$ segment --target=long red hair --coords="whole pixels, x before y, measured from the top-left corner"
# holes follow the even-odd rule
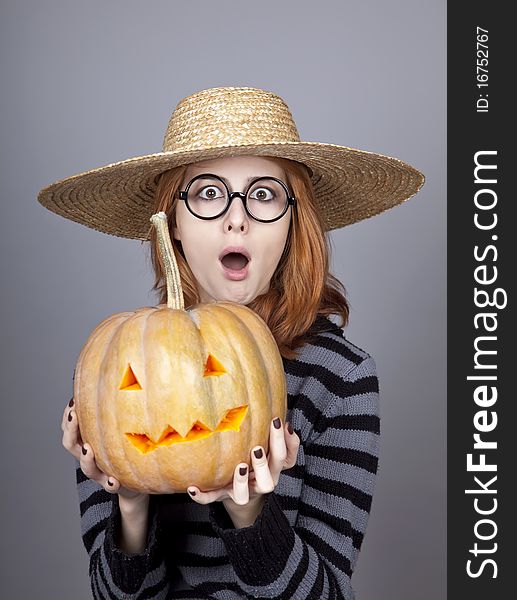
[[[287,184],[297,200],[285,248],[276,270],[271,280],[268,292],[256,298],[247,306],[258,314],[267,324],[274,336],[283,357],[293,359],[296,355],[295,350],[303,345],[311,334],[311,328],[318,314],[328,316],[335,313],[340,319],[339,327],[344,327],[348,323],[349,309],[344,286],[329,272],[330,246],[316,207],[312,183],[305,165],[286,159],[271,157],[280,163],[286,174]],[[168,217],[169,231],[174,227],[178,192],[188,166],[181,166],[166,171],[159,176],[155,197],[154,212],[164,211]],[[174,239],[171,234],[172,242],[181,277],[186,308],[201,302],[195,278],[184,256],[180,241]],[[155,281],[152,289],[157,292],[160,304],[167,302],[167,294],[165,274],[158,250],[156,231],[152,227],[150,244],[152,265],[155,273]]]

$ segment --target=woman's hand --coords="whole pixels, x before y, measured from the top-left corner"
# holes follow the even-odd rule
[[[268,457],[261,446],[254,447],[251,452],[251,459],[253,472],[249,473],[248,464],[240,463],[235,467],[233,482],[222,488],[204,492],[193,485],[188,487],[188,492],[195,501],[201,504],[206,504],[216,501],[222,501],[236,527],[244,527],[252,524],[260,512],[264,501],[264,495],[273,491],[277,484],[282,470],[291,468],[295,465],[300,443],[300,439],[290,426],[286,424],[282,427],[281,419],[277,417],[270,423],[269,452]]]
[[[89,444],[83,443],[79,429],[76,412],[73,408],[74,402],[73,397],[64,410],[61,427],[63,433],[62,444],[80,463],[81,469],[86,476],[99,484],[109,493],[118,493],[118,501],[121,517],[120,531],[115,540],[116,546],[127,554],[142,553],[146,547],[148,514],[149,508],[149,495],[123,487],[117,479],[107,475],[99,469],[95,461],[93,449]]]
[[[99,484],[109,493],[118,493],[124,500],[126,504],[130,500],[142,500],[148,495],[121,486],[119,481],[115,478],[107,475],[99,469],[95,461],[94,453],[92,448],[88,443],[83,443],[79,429],[76,412],[73,408],[74,402],[73,397],[65,408],[62,419],[61,428],[63,432],[62,441],[63,445],[80,463],[81,469],[86,476]]]

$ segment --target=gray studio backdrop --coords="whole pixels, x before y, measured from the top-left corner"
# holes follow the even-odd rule
[[[348,338],[374,356],[380,378],[382,429],[379,475],[369,525],[353,580],[359,600],[434,600],[445,598],[446,564],[446,399],[445,0],[303,1],[137,1],[19,0],[1,5],[1,265],[2,513],[0,597],[8,599],[90,599],[87,556],[81,541],[73,459],[61,446],[60,418],[72,391],[72,374],[79,351],[94,327],[109,314],[156,303],[146,245],[91,230],[47,211],[35,200],[39,189],[54,180],[112,162],[161,150],[163,133],[174,106],[184,96],[207,87],[242,84],[272,90],[288,101],[303,140],[327,142],[391,154],[423,170],[428,180],[419,195],[395,209],[331,234],[334,272],[345,284],[352,306]]]

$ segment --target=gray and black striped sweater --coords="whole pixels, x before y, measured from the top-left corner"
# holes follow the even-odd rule
[[[297,462],[293,468],[282,472],[275,491],[267,495],[263,510],[252,526],[235,530],[222,504],[199,505],[186,494],[152,495],[150,499],[148,544],[143,554],[126,555],[115,546],[120,520],[117,495],[108,493],[96,483],[86,478],[76,462],[77,485],[80,504],[82,538],[90,559],[89,572],[94,599],[161,600],[178,598],[234,600],[248,598],[297,600],[354,599],[351,579],[368,521],[377,470],[380,431],[378,383],[374,359],[347,340],[342,330],[321,315],[315,323],[317,330],[294,360],[283,359],[288,391],[287,419],[301,439]]]

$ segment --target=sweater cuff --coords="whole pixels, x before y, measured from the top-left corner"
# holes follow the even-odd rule
[[[262,511],[251,526],[239,529],[235,529],[222,503],[218,502],[210,504],[210,521],[214,530],[222,539],[237,576],[247,585],[266,585],[276,580],[284,569],[295,544],[295,534],[280,506],[276,494],[272,492],[266,495]]]
[[[157,513],[154,504],[152,495],[149,500],[148,532],[146,548],[142,553],[128,554],[116,546],[116,540],[120,539],[121,517],[117,493],[112,496],[112,511],[105,530],[104,547],[105,556],[115,585],[122,591],[129,594],[134,594],[139,590],[148,572],[158,566],[156,549],[157,543]]]

